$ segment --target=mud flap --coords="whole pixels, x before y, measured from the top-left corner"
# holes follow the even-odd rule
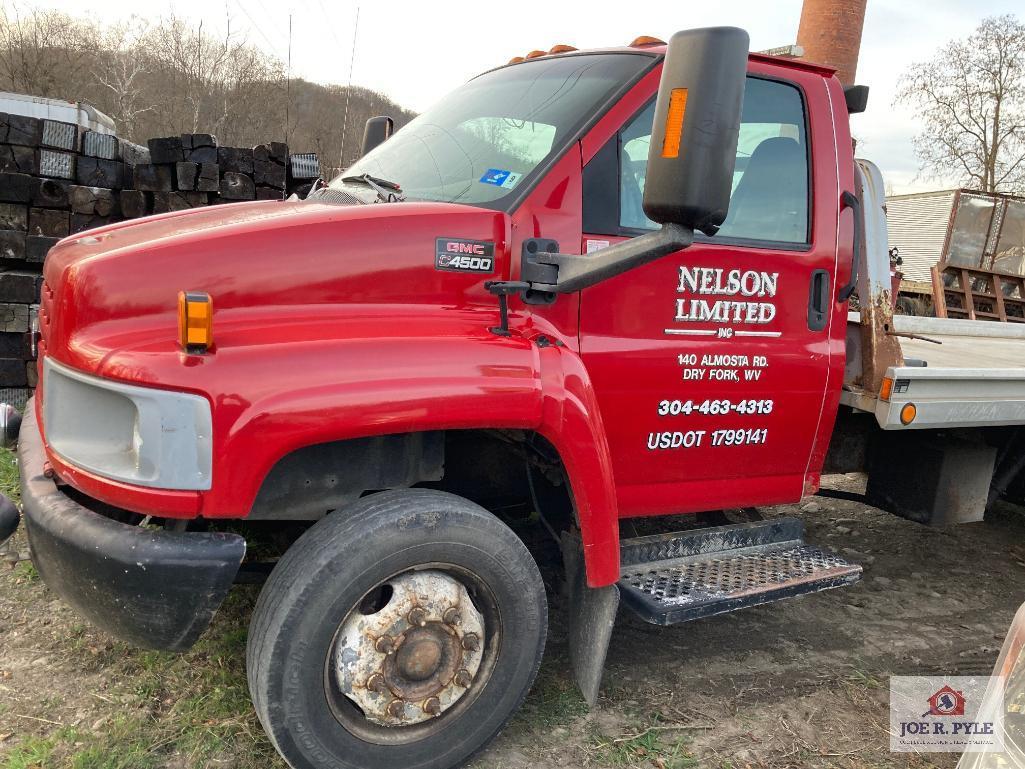
[[[615,585],[595,589],[587,586],[581,541],[576,534],[564,533],[561,544],[566,576],[566,591],[569,615],[569,648],[571,665],[575,681],[588,705],[593,707],[597,700],[609,644],[620,599],[619,588]]]
[[[869,504],[908,519],[931,526],[943,526],[982,521],[988,504],[997,461],[998,449],[979,440],[967,440],[956,434],[933,435],[934,430],[879,432],[869,446],[866,498]]]

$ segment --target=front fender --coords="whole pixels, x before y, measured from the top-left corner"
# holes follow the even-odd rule
[[[306,446],[361,437],[435,430],[487,428],[534,429],[539,421],[542,401],[536,347],[522,338],[503,339],[488,333],[483,323],[479,330],[459,336],[402,336],[341,340],[305,349],[278,350],[279,360],[262,362],[265,380],[249,390],[260,394],[249,402],[230,395],[215,398],[215,431],[221,434],[212,490],[203,498],[204,517],[241,517],[247,515],[266,474],[284,456]]]
[[[553,444],[561,455],[579,516],[589,585],[607,585],[618,580],[618,519],[610,457],[599,412],[585,368],[576,353],[562,346],[540,347],[521,336],[501,337],[487,332],[488,322],[468,324],[461,333],[425,337],[410,335],[333,341],[330,351],[322,346],[284,350],[287,360],[261,361],[264,372],[277,372],[275,384],[265,380],[255,390],[266,394],[249,402],[231,394],[215,398],[215,430],[221,434],[212,490],[203,496],[203,517],[242,517],[248,515],[264,478],[281,458],[295,450],[315,444],[368,436],[437,430],[505,428],[537,431]],[[218,429],[219,414],[232,414],[231,424]]]
[[[551,346],[540,349],[543,407],[541,422],[536,429],[558,449],[566,470],[579,520],[588,585],[593,588],[614,584],[619,578],[619,537],[617,500],[611,456],[595,393],[583,362],[577,354],[564,347]]]

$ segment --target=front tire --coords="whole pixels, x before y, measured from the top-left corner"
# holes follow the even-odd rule
[[[515,534],[488,511],[458,496],[430,490],[400,490],[373,495],[316,523],[291,547],[274,570],[260,595],[251,623],[247,652],[249,686],[258,716],[275,747],[294,769],[394,769],[447,769],[464,763],[494,738],[522,702],[533,681],[543,653],[547,627],[547,605],[542,581],[531,555]]]

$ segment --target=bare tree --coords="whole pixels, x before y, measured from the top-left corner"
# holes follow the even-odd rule
[[[57,11],[32,9],[22,13],[17,6],[0,7],[0,76],[16,91],[47,97],[61,96],[66,88],[82,89],[88,80],[88,67],[84,65],[90,55],[91,40],[97,36],[97,30],[90,22],[74,19]]]
[[[912,106],[923,119],[924,129],[915,137],[915,148],[926,174],[939,177],[957,175],[968,186],[991,192],[1025,192],[1025,25],[1012,15],[986,18],[969,37],[947,43],[932,60],[914,65],[902,76],[897,102]]]
[[[205,31],[202,21],[194,28],[173,14],[161,20],[146,37],[145,43],[159,66],[170,79],[176,99],[170,106],[181,122],[180,129],[198,131],[203,117],[212,118],[204,114],[210,106],[209,101],[215,89],[223,84],[225,70],[234,51],[245,46],[244,41],[237,40],[230,27],[230,20],[223,35],[213,35]],[[213,118],[215,124],[222,121]]]
[[[105,55],[97,55],[93,60],[92,74],[96,84],[106,92],[105,105],[116,122],[119,133],[127,137],[134,136],[137,121],[141,116],[154,110],[153,95],[141,87],[143,78],[149,71],[149,57],[144,54],[139,40],[145,33],[147,24],[139,19],[128,23],[118,24],[106,31],[99,42],[99,49]]]
[[[214,132],[225,141],[248,146],[264,141],[269,137],[285,137],[288,133],[285,124],[286,75],[282,63],[247,45],[233,49],[226,63],[220,83],[213,90],[217,93],[216,112],[213,116]]]
[[[114,118],[121,137],[143,144],[149,138],[187,132],[214,132],[223,145],[244,146],[286,138],[295,151],[317,151],[329,174],[340,156],[346,102],[349,106],[344,146],[356,153],[367,117],[390,113],[400,127],[413,115],[376,92],[361,88],[317,84],[293,78],[288,86],[284,62],[251,44],[233,29],[229,17],[221,31],[171,15],[148,25],[137,19],[106,28],[56,11],[27,9],[0,0],[0,89],[91,103]]]

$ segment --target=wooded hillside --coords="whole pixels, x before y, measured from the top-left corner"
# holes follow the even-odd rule
[[[169,15],[155,22],[134,21],[107,28],[54,10],[2,8],[0,12],[0,90],[90,103],[116,120],[118,135],[144,145],[149,137],[202,132],[215,134],[222,145],[251,146],[273,138],[286,142],[297,151],[317,152],[326,177],[356,159],[366,118],[381,114],[391,115],[399,127],[414,116],[381,94],[364,88],[317,84],[287,76],[283,62],[254,45],[233,28],[214,29]]]

